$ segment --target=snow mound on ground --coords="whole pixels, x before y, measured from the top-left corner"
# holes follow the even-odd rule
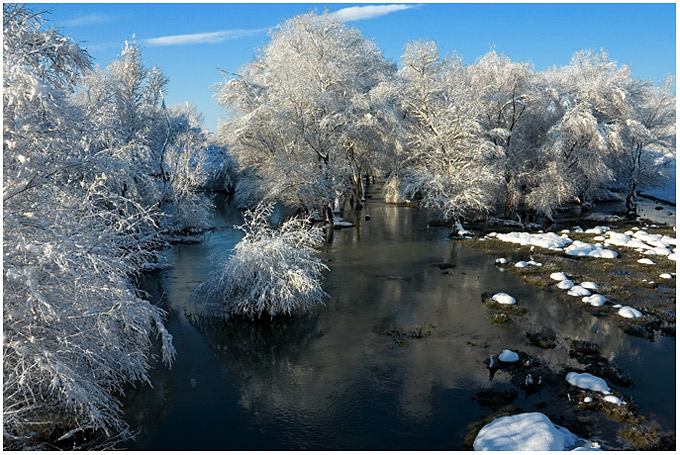
[[[558,285],[555,285],[560,289],[564,290],[568,290],[572,288],[574,285],[574,283],[570,280],[566,279],[556,284]]]
[[[637,261],[637,262],[642,264],[653,265],[655,264],[655,262],[648,258],[642,258]]]
[[[529,246],[530,245],[537,246],[549,249],[559,249],[564,247],[573,241],[567,237],[561,237],[554,233],[531,234],[526,232],[510,232],[512,233],[500,234],[496,236],[497,239],[505,242],[516,243]]]
[[[638,310],[634,308],[628,306],[624,306],[619,309],[618,314],[623,317],[626,318],[638,318],[643,316],[643,314]]]
[[[504,362],[509,363],[515,362],[519,360],[519,355],[516,353],[510,350],[504,349],[498,357],[500,361]]]
[[[592,234],[601,235],[608,231],[609,231],[610,228],[606,226],[596,226],[595,228],[591,228],[586,230],[585,233],[588,234]]]
[[[498,418],[481,429],[474,441],[473,446],[474,450],[515,451],[563,450],[572,447],[580,441],[578,437],[565,428],[553,424],[547,416],[538,412],[531,412]]]
[[[496,264],[507,264],[508,262],[508,260],[506,258],[502,257],[501,258],[497,258],[495,261]]]
[[[672,275],[669,273],[663,273],[658,276],[661,278],[668,279],[672,279]]]
[[[506,293],[501,292],[494,295],[491,299],[501,304],[514,304],[516,303],[516,299],[508,294]]]
[[[591,294],[589,290],[586,289],[581,286],[574,286],[568,291],[568,295],[579,297],[588,296]]]
[[[523,261],[519,261],[513,265],[518,268],[525,268],[529,266],[529,265],[527,262]]]
[[[584,303],[588,303],[592,306],[597,307],[603,306],[606,301],[605,297],[599,294],[595,294],[593,295],[584,297],[582,300]]]
[[[568,277],[562,272],[555,272],[550,275],[550,278],[556,281],[563,281],[568,280]]]
[[[572,256],[579,256],[603,258],[617,258],[619,254],[612,250],[602,248],[601,246],[579,241],[574,241],[571,245],[564,249],[565,254]]]
[[[570,372],[566,376],[567,382],[573,386],[583,389],[588,390],[606,393],[610,393],[610,389],[606,382],[601,378],[585,373]]]
[[[595,290],[599,289],[599,286],[595,283],[591,281],[588,281],[580,283],[580,286],[585,288],[589,290]]]
[[[609,396],[604,397],[604,401],[617,405],[622,405],[626,403],[619,398],[612,395],[607,395]]]

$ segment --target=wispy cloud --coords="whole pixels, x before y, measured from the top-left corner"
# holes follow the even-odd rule
[[[333,13],[339,19],[345,22],[374,18],[395,12],[421,6],[416,4],[391,4],[389,5],[382,5],[360,6],[344,8]]]
[[[267,28],[259,29],[239,29],[219,31],[215,32],[177,35],[173,35],[161,37],[151,38],[143,40],[144,43],[151,46],[160,46],[183,45],[208,43],[212,44],[230,40],[253,36],[266,32]]]
[[[111,22],[116,19],[110,15],[99,13],[92,13],[65,20],[60,22],[61,26],[73,27],[77,26],[90,25],[96,25]]]

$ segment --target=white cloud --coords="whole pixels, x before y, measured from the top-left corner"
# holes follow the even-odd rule
[[[240,29],[228,30],[206,33],[175,35],[161,37],[151,38],[142,41],[149,46],[159,46],[182,45],[208,43],[212,44],[234,39],[257,35],[267,31],[266,27],[259,29]]]
[[[408,9],[419,6],[415,4],[393,4],[389,5],[382,5],[360,6],[344,8],[332,13],[339,19],[345,22],[358,20],[369,19],[385,15],[394,12]]]
[[[72,27],[86,25],[94,25],[106,23],[113,21],[115,18],[111,16],[105,14],[99,13],[93,13],[91,14],[85,15],[74,18],[61,21],[59,25],[68,27]]]

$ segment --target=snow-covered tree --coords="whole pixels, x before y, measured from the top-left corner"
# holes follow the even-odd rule
[[[620,67],[614,62],[610,61],[606,52],[579,51],[575,53],[569,66],[551,69],[547,75],[557,99],[551,107],[560,111],[555,122],[546,133],[543,148],[543,161],[538,183],[527,199],[530,206],[548,216],[565,202],[575,201],[582,204],[596,199],[605,192],[614,180],[614,174],[609,163],[623,151],[622,131],[629,114],[629,107],[625,100],[626,95],[625,88],[630,79],[630,70],[627,66]]]
[[[152,260],[147,246],[156,241],[143,235],[146,225],[154,225],[153,213],[137,201],[112,190],[118,163],[92,151],[91,122],[71,99],[78,76],[90,68],[90,59],[82,49],[46,25],[40,16],[22,6],[5,4],[3,8],[3,345],[3,427],[5,448],[24,448],[65,438],[81,431],[102,430],[113,436],[129,436],[116,396],[128,382],[147,381],[152,333],[161,336],[164,361],[170,362],[174,354],[170,337],[162,323],[163,311],[141,298],[129,279]],[[128,212],[118,210],[125,205],[136,208]]]
[[[669,77],[662,87],[654,86],[648,81],[631,80],[627,93],[627,101],[631,106],[630,115],[625,124],[623,135],[623,143],[624,151],[620,159],[611,164],[616,173],[616,184],[625,188],[627,210],[632,214],[637,213],[637,193],[638,189],[661,187],[667,184],[675,167],[673,164],[676,158],[675,146],[676,96],[672,93],[673,79]]]
[[[501,148],[503,154],[501,159],[505,184],[503,206],[503,213],[507,218],[522,204],[524,195],[522,190],[526,185],[532,171],[532,166],[536,152],[535,118],[547,114],[538,101],[540,97],[536,77],[529,63],[513,62],[506,56],[492,50],[467,67],[467,74],[470,85],[470,90],[476,104],[480,126],[486,138]]]
[[[386,187],[411,200],[419,193],[422,205],[433,209],[446,219],[451,220],[475,213],[491,211],[501,177],[496,160],[502,154],[500,148],[485,138],[477,121],[477,109],[465,81],[465,69],[460,59],[454,56],[440,58],[434,41],[407,43],[402,60],[402,67],[392,87],[392,94],[399,102],[404,113],[404,145],[397,168],[393,170]],[[387,194],[388,199],[393,199],[393,195]]]
[[[323,232],[307,220],[295,217],[286,221],[277,229],[271,227],[268,222],[274,208],[272,203],[261,203],[254,210],[245,212],[245,223],[239,227],[246,235],[234,248],[234,252],[211,279],[198,287],[190,297],[192,302],[207,302],[216,306],[215,311],[228,315],[242,316],[254,319],[266,316],[273,317],[307,311],[323,302],[326,295],[321,286],[322,271],[328,269],[315,254],[315,248],[323,242]]]
[[[394,70],[394,66],[386,61],[374,43],[364,38],[358,30],[348,27],[330,14],[307,13],[290,19],[271,31],[269,43],[261,50],[256,59],[248,64],[233,78],[219,85],[216,92],[218,103],[231,111],[232,117],[221,128],[221,136],[242,169],[252,168],[263,186],[263,194],[268,198],[313,210],[324,207],[328,212],[336,197],[348,194],[360,195],[361,176],[380,166],[380,152],[394,142],[381,127],[381,110],[375,108],[370,92]]]

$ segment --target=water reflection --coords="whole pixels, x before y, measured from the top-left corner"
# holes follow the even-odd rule
[[[271,449],[418,450],[461,449],[467,425],[489,413],[472,401],[472,395],[483,388],[510,382],[508,374],[498,374],[491,380],[484,360],[506,348],[521,351],[542,359],[557,369],[579,364],[569,356],[568,339],[589,340],[601,345],[603,356],[635,366],[636,398],[656,394],[645,387],[646,377],[658,370],[658,355],[651,365],[639,351],[649,347],[632,340],[607,319],[558,300],[550,293],[524,285],[519,278],[496,268],[493,258],[450,241],[446,229],[428,228],[426,219],[417,209],[382,205],[373,200],[370,220],[362,219],[356,228],[339,230],[321,254],[331,269],[325,276],[324,288],[331,296],[326,306],[301,317],[257,322],[188,317],[184,302],[188,295],[218,263],[204,259],[216,251],[223,254],[240,238],[237,232],[225,231],[201,245],[182,246],[175,251],[174,268],[160,279],[171,316],[170,328],[176,339],[178,362],[159,389],[147,392],[156,398],[131,404],[129,410],[139,405],[167,412],[151,425],[143,425],[143,411],[135,424],[142,435],[136,449],[182,449],[178,428],[192,431],[193,449]],[[513,295],[528,312],[508,326],[493,325],[488,319],[489,311],[481,302],[482,292],[502,292]],[[552,330],[558,334],[558,347],[546,351],[526,343],[525,333]],[[675,425],[675,411],[662,410]],[[665,389],[674,395],[674,385],[665,384]],[[218,430],[229,424],[229,436]],[[648,400],[657,410],[662,404]],[[666,349],[674,351],[674,342]]]

